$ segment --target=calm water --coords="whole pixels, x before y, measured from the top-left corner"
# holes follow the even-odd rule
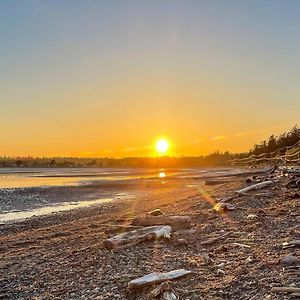
[[[0,188],[14,188],[29,187],[52,186],[77,185],[84,184],[92,181],[107,180],[124,180],[129,179],[152,178],[166,176],[171,176],[184,173],[186,170],[167,170],[169,171],[158,169],[151,170],[139,169],[114,169],[92,168],[0,168]]]
[[[231,170],[227,169],[115,169],[93,168],[0,168],[0,223],[4,223],[10,221],[16,221],[21,219],[63,211],[85,207],[122,198],[132,198],[133,196],[126,188],[126,184],[122,185],[124,188],[115,189],[111,187],[106,189],[106,182],[121,182],[126,183],[126,180],[154,179],[165,180],[171,177],[185,179],[190,177],[195,178],[210,174],[221,175]],[[89,186],[94,183],[97,186],[91,191],[80,186]],[[105,183],[100,186],[96,184]]]

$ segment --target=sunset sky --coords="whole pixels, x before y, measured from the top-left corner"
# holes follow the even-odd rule
[[[191,155],[206,154],[216,150],[245,151],[272,133],[278,134],[288,130],[300,120],[300,1],[292,0],[205,1],[157,0],[116,1],[62,0],[26,1],[0,0],[0,155],[67,156],[113,156],[117,157],[151,155],[157,138],[166,137],[170,142],[170,155]]]

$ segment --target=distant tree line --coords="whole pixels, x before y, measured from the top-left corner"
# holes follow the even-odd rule
[[[266,153],[270,153],[282,148],[292,146],[299,142],[300,138],[300,130],[296,124],[289,132],[285,132],[281,134],[278,136],[271,135],[268,140],[264,140],[260,143],[259,144],[255,144],[251,150],[250,150],[249,154],[259,155],[260,154]]]
[[[245,154],[232,154],[228,152],[222,152],[218,151],[206,156],[193,156],[171,157],[166,156],[162,157],[138,157],[116,158],[61,158],[62,157],[54,158],[34,158],[30,157],[16,158],[4,157],[0,158],[0,166],[3,167],[74,167],[99,167],[112,168],[116,167],[155,168],[173,168],[194,167],[223,166],[230,165],[230,160],[237,157],[240,158]]]
[[[245,158],[252,154],[257,155],[264,153],[269,153],[281,148],[294,145],[300,140],[300,130],[296,125],[288,132],[283,133],[278,136],[271,135],[268,140],[265,140],[258,144],[255,144],[250,151],[243,153],[234,153],[215,151],[217,152],[204,156],[193,156],[171,157],[166,156],[162,157],[138,157],[116,158],[88,158],[66,157],[56,157],[52,158],[38,157],[0,157],[0,167],[69,167],[88,167],[111,168],[120,167],[124,168],[128,167],[143,168],[177,168],[221,166],[227,166],[231,165],[231,160],[236,159]]]

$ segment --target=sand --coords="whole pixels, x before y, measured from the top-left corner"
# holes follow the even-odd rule
[[[36,217],[17,223],[1,225],[0,250],[0,299],[148,299],[153,286],[139,291],[127,291],[127,284],[131,280],[149,273],[161,271],[165,272],[177,269],[193,270],[193,274],[170,283],[168,288],[180,299],[290,299],[290,293],[271,293],[272,286],[300,286],[299,269],[287,269],[278,263],[279,259],[291,253],[300,259],[300,248],[283,249],[281,243],[300,238],[300,200],[297,196],[298,189],[288,189],[283,186],[288,179],[282,177],[274,186],[234,199],[229,203],[235,206],[234,210],[223,213],[217,213],[211,209],[218,199],[232,195],[235,190],[246,186],[245,177],[222,184],[207,186],[200,179],[172,179],[139,180],[130,186],[131,197],[76,210]],[[191,230],[172,234],[170,241],[145,242],[130,247],[113,250],[108,250],[103,247],[103,240],[116,234],[111,225],[129,224],[134,217],[144,215],[155,208],[159,208],[168,215],[186,215],[192,217],[193,225]],[[226,237],[209,245],[200,244],[209,239],[226,235]],[[177,242],[181,239],[186,239],[187,245]]]

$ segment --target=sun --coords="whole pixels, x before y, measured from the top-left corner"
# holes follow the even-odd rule
[[[168,151],[169,147],[169,142],[165,139],[159,139],[156,143],[156,149],[160,154],[164,154]]]

